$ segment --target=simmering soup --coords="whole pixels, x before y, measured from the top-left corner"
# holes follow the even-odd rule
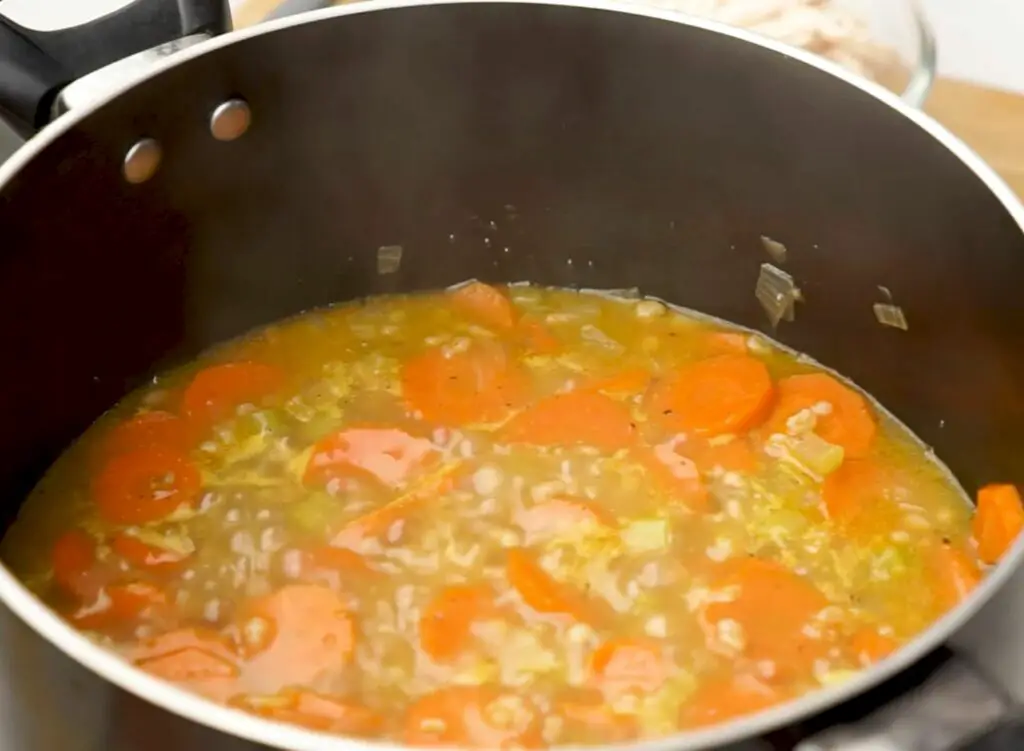
[[[425,745],[534,747],[658,737],[752,713],[841,680],[886,657],[962,599],[1013,542],[1024,517],[1012,486],[985,487],[976,512],[948,472],[912,435],[851,384],[761,337],[648,300],[521,286],[500,289],[476,282],[441,293],[379,298],[308,314],[255,332],[156,380],[102,417],[43,478],[3,542],[4,559],[35,593],[76,627],[141,669],[239,710],[324,731]]]

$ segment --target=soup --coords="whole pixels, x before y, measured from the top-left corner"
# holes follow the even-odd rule
[[[909,432],[851,384],[761,337],[648,300],[521,286],[500,289],[476,282],[441,293],[379,298],[312,313],[255,332],[155,381],[101,418],[43,478],[3,542],[4,559],[35,593],[72,624],[143,670],[239,710],[324,731],[425,745],[537,747],[658,737],[751,713],[847,678],[888,655],[961,600],[1011,544],[1024,516],[1015,488],[983,488],[976,514],[953,478]]]

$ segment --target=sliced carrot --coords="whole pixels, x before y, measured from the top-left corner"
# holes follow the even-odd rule
[[[536,707],[521,693],[503,692],[491,687],[472,687],[467,686],[440,689],[415,701],[406,712],[403,740],[408,745],[422,747],[461,747],[498,749],[511,748],[540,748],[544,745],[542,735],[542,718]]]
[[[936,606],[941,613],[953,608],[966,598],[981,581],[982,574],[976,562],[963,548],[944,543],[935,547],[928,559],[929,571],[934,578],[933,590],[935,594]]]
[[[517,591],[527,606],[540,613],[567,615],[579,621],[592,623],[595,619],[595,612],[583,596],[573,589],[555,580],[536,563],[522,550],[514,549],[509,551],[507,559],[507,573],[510,583]]]
[[[758,456],[746,437],[740,436],[726,442],[712,442],[696,437],[687,441],[679,450],[693,461],[701,472],[707,474],[719,469],[727,472],[750,473],[757,469],[759,462]]]
[[[707,346],[711,351],[722,354],[746,354],[748,351],[748,343],[749,335],[734,332],[722,331],[710,333],[707,337],[706,342]]]
[[[637,691],[649,693],[660,689],[676,669],[668,658],[662,645],[653,640],[620,638],[608,640],[595,650],[591,657],[590,667],[596,681],[606,696],[614,696]]]
[[[471,640],[471,627],[474,622],[487,620],[496,616],[498,611],[494,604],[494,592],[487,586],[448,586],[425,608],[419,624],[420,643],[424,651],[435,660],[447,660],[453,658],[467,647]]]
[[[283,686],[312,683],[322,676],[336,674],[349,663],[355,646],[355,625],[343,599],[328,587],[312,584],[291,584],[263,597],[242,603],[238,625],[240,646],[249,657],[246,681],[258,691],[274,691]]]
[[[155,570],[169,570],[175,568],[191,556],[188,553],[145,543],[134,535],[128,532],[120,532],[111,540],[111,549],[121,558],[136,567]]]
[[[51,553],[54,581],[66,592],[81,598],[94,597],[98,589],[93,575],[96,562],[96,545],[90,536],[80,530],[72,530],[62,535],[55,543]]]
[[[617,713],[599,697],[594,701],[563,701],[558,704],[559,712],[568,726],[575,734],[582,733],[594,741],[605,743],[614,743],[635,739],[639,733],[637,721],[633,716]]]
[[[230,417],[238,406],[249,403],[258,404],[282,388],[285,382],[284,374],[277,368],[266,364],[251,362],[238,362],[211,366],[196,374],[182,396],[182,413],[194,424],[201,428],[206,428]]]
[[[186,687],[216,701],[225,701],[238,692],[238,682],[239,670],[237,657],[229,641],[213,631],[189,628],[172,631],[150,639],[146,639],[124,650],[126,658],[138,667],[160,678]]]
[[[591,501],[575,498],[554,498],[514,513],[514,522],[525,532],[528,541],[553,538],[602,527],[611,528],[617,526],[617,519],[605,509]]]
[[[430,441],[424,438],[417,438],[402,430],[395,428],[348,428],[328,435],[315,444],[304,474],[304,483],[322,483],[333,477],[354,473],[369,477],[389,488],[397,488],[403,485],[420,469],[427,465],[436,454]]]
[[[79,628],[90,630],[100,630],[146,618],[154,614],[154,609],[166,606],[168,601],[164,592],[154,585],[142,581],[124,584],[112,584],[101,591],[94,602],[81,607],[72,614],[71,619]]]
[[[847,458],[861,458],[867,454],[873,443],[876,432],[876,424],[866,400],[857,392],[825,373],[813,373],[782,378],[777,387],[777,400],[773,411],[766,425],[766,432],[787,434],[787,421],[797,413],[819,405],[828,405],[829,412],[815,416],[815,433],[828,442],[843,447]]]
[[[185,422],[180,418],[166,411],[152,411],[139,414],[132,418],[120,423],[110,430],[103,442],[103,448],[108,455],[128,453],[140,449],[167,448],[178,451],[182,451],[188,449],[188,432]]]
[[[327,545],[320,545],[304,551],[302,555],[302,570],[304,574],[313,573],[320,571],[329,571],[347,574],[365,574],[374,573],[363,556],[349,549]]]
[[[898,648],[898,641],[882,634],[874,627],[865,627],[854,633],[850,641],[850,649],[862,665],[867,666],[879,662],[887,657]]]
[[[509,442],[548,446],[561,445],[586,445],[612,450],[628,447],[636,440],[637,431],[629,411],[624,405],[602,394],[583,391],[573,391],[542,399],[512,418],[502,429],[503,438]]]
[[[450,490],[461,467],[460,463],[454,462],[445,465],[421,479],[409,490],[397,498],[349,522],[335,535],[330,544],[340,548],[358,549],[363,539],[369,536],[379,536],[387,532],[394,523],[401,520],[426,502],[434,499]]]
[[[629,395],[643,393],[647,388],[651,379],[651,373],[645,368],[631,368],[603,378],[599,378],[581,385],[579,390],[586,391],[598,391],[613,394]]]
[[[977,495],[977,508],[972,524],[973,537],[977,545],[978,554],[982,561],[988,564],[996,564],[1012,546],[1024,527],[1024,505],[1016,487],[1008,484],[992,484],[981,488]]]
[[[745,432],[763,418],[770,405],[773,392],[772,382],[766,367],[762,362],[748,355],[728,354],[701,361],[676,372],[653,386],[649,394],[647,409],[652,420],[669,430],[707,436]]]
[[[527,351],[537,354],[552,354],[562,348],[562,342],[549,328],[539,321],[523,317],[517,324],[515,333],[519,342]]]
[[[112,457],[93,480],[92,492],[99,511],[106,521],[116,524],[143,524],[165,518],[181,506],[193,507],[198,500],[201,487],[201,477],[199,471],[187,457],[171,449],[148,448]]]
[[[715,581],[716,589],[736,588],[735,598],[727,602],[711,602],[704,609],[703,618],[708,630],[708,640],[713,649],[734,649],[735,645],[724,643],[729,630],[720,624],[726,621],[738,625],[742,631],[742,645],[739,651],[749,659],[773,661],[779,677],[807,675],[812,668],[814,660],[828,652],[829,644],[807,634],[805,629],[819,612],[828,605],[828,601],[814,585],[777,563],[751,557],[728,560],[720,566]]]
[[[847,460],[835,471],[826,477],[822,487],[822,499],[828,518],[838,525],[841,529],[857,538],[867,538],[889,533],[898,525],[898,509],[884,494],[890,482],[889,472],[874,460],[867,459],[859,460]]]
[[[521,369],[513,363],[504,349],[497,345],[475,344],[465,351],[446,354],[442,348],[432,349],[405,363],[401,375],[402,393],[409,409],[419,412],[425,420],[452,425],[502,420],[514,409],[525,403],[528,391],[526,377]]]
[[[681,709],[680,724],[684,727],[694,728],[712,725],[764,710],[780,702],[786,697],[773,687],[764,684],[749,676],[740,676],[730,679],[705,684]]]
[[[287,688],[276,694],[268,696],[241,695],[234,697],[227,703],[231,706],[276,721],[294,724],[315,730],[365,737],[379,732],[384,727],[384,720],[381,715],[356,701],[304,689]]]
[[[680,453],[680,442],[676,439],[671,439],[650,449],[640,449],[638,454],[640,462],[651,476],[655,484],[672,499],[694,512],[701,513],[710,510],[710,497],[696,464],[690,459]]]
[[[467,317],[487,327],[500,331],[510,331],[515,327],[519,314],[506,291],[478,281],[474,281],[449,292],[449,297],[457,310]]]

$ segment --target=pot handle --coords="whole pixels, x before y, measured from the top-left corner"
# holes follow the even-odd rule
[[[1018,710],[1008,696],[965,657],[954,654],[953,658],[936,672],[916,691],[901,697],[874,713],[852,724],[835,727],[799,743],[793,751],[1018,751],[1024,748],[1024,725]]]
[[[129,4],[115,11],[77,26],[47,31],[29,29],[0,14],[0,116],[20,135],[27,137],[49,122],[55,97],[63,87],[75,80],[133,54],[194,34],[214,35],[231,30],[231,16],[227,0],[133,0]]]

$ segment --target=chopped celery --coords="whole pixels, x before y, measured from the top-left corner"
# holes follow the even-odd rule
[[[621,532],[622,541],[631,553],[639,553],[663,551],[668,548],[670,537],[669,523],[667,519],[653,518],[635,520],[625,525]]]
[[[151,547],[157,548],[171,552],[183,558],[188,556],[195,552],[196,546],[190,537],[182,532],[162,531],[144,527],[131,530],[130,535],[141,542]]]
[[[838,469],[844,460],[845,452],[841,446],[829,443],[812,432],[808,432],[797,437],[777,435],[773,437],[773,442],[784,451],[782,458],[795,464],[805,471],[819,478],[827,475]]]

